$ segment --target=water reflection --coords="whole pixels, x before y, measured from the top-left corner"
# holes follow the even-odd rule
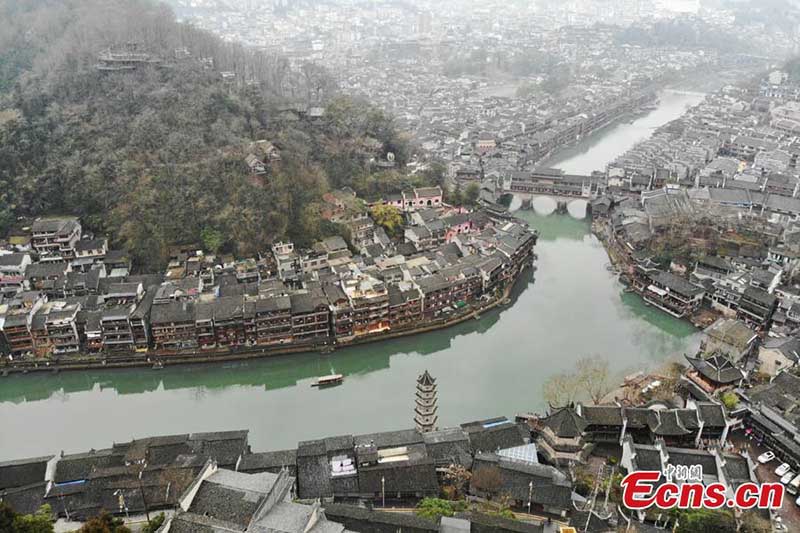
[[[594,353],[610,359],[616,376],[652,366],[697,344],[697,332],[691,325],[644,305],[636,295],[624,294],[614,275],[605,268],[609,260],[601,244],[589,231],[589,221],[573,218],[579,203],[567,208],[573,216],[557,215],[555,199],[543,198],[533,203],[549,204],[543,215],[532,209],[516,213],[540,232],[535,283],[531,277],[518,285],[513,304],[446,330],[341,350],[329,355],[307,354],[244,362],[168,368],[161,370],[140,369],[19,376],[0,378],[0,460],[101,447],[138,436],[248,428],[254,450],[293,448],[299,440],[346,433],[365,433],[413,426],[413,394],[416,377],[427,368],[436,377],[439,388],[439,423],[444,426],[480,418],[545,408],[541,388],[549,376],[572,368],[579,358]],[[667,95],[651,121],[616,125],[608,142],[595,138],[585,156],[560,167],[572,173],[586,173],[599,168],[652,128],[678,116],[697,95],[678,101]],[[323,391],[309,387],[314,377],[334,371],[347,375],[344,385]]]
[[[553,214],[556,210],[558,205],[556,200],[547,196],[535,196],[531,202],[531,206],[537,215],[547,216]]]
[[[596,353],[611,359],[615,373],[623,374],[655,364],[666,356],[684,351],[696,340],[692,326],[643,305],[635,295],[622,295],[619,283],[605,267],[609,261],[599,241],[589,233],[589,222],[562,215],[540,216],[529,210],[516,213],[540,231],[537,270],[516,287],[513,304],[446,330],[336,351],[332,355],[306,354],[243,362],[194,366],[35,375],[0,378],[0,460],[64,450],[78,451],[144,435],[250,428],[253,449],[277,449],[296,445],[298,440],[342,433],[379,431],[411,426],[415,378],[427,368],[438,379],[440,424],[448,425],[484,417],[543,408],[541,390],[549,375],[571,368],[579,357]],[[343,386],[321,391],[309,387],[314,377],[333,371],[346,374]],[[97,433],[99,419],[104,430]]]
[[[588,206],[587,200],[580,199],[576,199],[568,202],[567,207],[568,214],[573,218],[581,220],[586,218],[587,214]]]
[[[109,390],[121,395],[202,387],[206,389],[223,389],[233,386],[249,386],[272,390],[293,386],[321,375],[339,373],[346,375],[362,375],[389,368],[391,355],[406,353],[416,353],[423,356],[449,349],[456,337],[471,333],[486,334],[497,322],[502,311],[498,309],[485,313],[478,319],[473,319],[445,330],[342,349],[326,356],[315,353],[283,355],[254,360],[188,365],[168,366],[159,370],[144,368],[65,372],[54,374],[47,373],[9,376],[0,381],[0,402],[22,403],[61,397],[76,392]],[[505,309],[513,307],[520,295],[534,280],[534,272],[529,269],[511,295],[511,302]]]
[[[541,162],[540,166],[559,168],[570,174],[580,174],[587,175],[596,170],[604,171],[607,164],[642,140],[648,138],[655,129],[681,116],[688,108],[698,104],[704,99],[705,94],[692,92],[665,90],[659,94],[659,106],[653,111],[627,122],[620,121],[610,125],[574,146],[560,152],[551,159]]]

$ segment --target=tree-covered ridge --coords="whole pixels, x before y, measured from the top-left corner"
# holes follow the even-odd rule
[[[71,0],[55,3],[48,0],[2,1],[0,12],[12,23],[0,33],[0,64],[5,65],[20,54],[27,55],[20,68],[0,69],[1,83],[9,87],[0,98],[0,236],[18,216],[64,213],[80,216],[95,232],[108,233],[116,244],[129,250],[142,268],[161,265],[171,244],[212,242],[222,251],[254,255],[276,239],[291,238],[303,244],[338,230],[319,220],[321,196],[332,187],[351,186],[363,193],[381,193],[408,185],[405,177],[395,174],[376,179],[371,161],[392,152],[401,168],[409,152],[406,141],[396,132],[390,119],[366,104],[335,96],[327,74],[310,65],[292,73],[282,58],[264,56],[221,41],[210,34],[176,22],[168,8],[145,1]],[[109,47],[132,48],[161,61],[118,73],[97,70],[98,54]],[[282,154],[265,175],[255,176],[245,161],[252,141],[267,138]],[[306,113],[310,105],[325,107],[324,115]]]

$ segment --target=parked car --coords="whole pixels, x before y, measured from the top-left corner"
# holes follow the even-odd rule
[[[782,476],[788,472],[790,471],[791,466],[787,463],[783,463],[774,470],[774,473],[778,476]]]
[[[764,464],[771,462],[775,457],[775,454],[771,451],[767,451],[760,455],[759,455],[757,459],[759,463]]]
[[[787,486],[787,491],[793,495],[797,495],[800,490],[800,475],[796,475],[790,482]]]
[[[794,478],[796,474],[794,473],[795,472],[789,471],[780,478],[780,482],[785,485],[789,483]]]
[[[795,504],[799,506],[800,506],[800,497],[799,497],[795,500]]]

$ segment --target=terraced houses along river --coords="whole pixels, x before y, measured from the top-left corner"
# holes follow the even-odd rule
[[[625,293],[606,267],[609,261],[600,242],[590,232],[589,222],[569,216],[522,211],[517,214],[540,230],[537,270],[517,285],[512,304],[447,330],[340,350],[330,355],[306,354],[235,363],[165,368],[161,370],[137,369],[0,377],[0,460],[54,453],[83,451],[140,436],[231,429],[249,429],[251,445],[256,451],[294,447],[298,440],[347,433],[363,433],[412,426],[415,380],[426,368],[439,380],[439,426],[491,416],[543,409],[542,385],[549,376],[572,367],[577,358],[596,354],[609,358],[619,375],[648,367],[692,349],[698,338],[693,327],[643,305],[637,296]],[[634,121],[612,126],[554,162],[573,173],[599,168],[658,126],[680,115],[687,105],[695,104],[700,96],[666,92],[656,110]],[[333,371],[346,375],[342,386],[319,390],[310,386],[316,377]],[[549,212],[547,199],[535,204]]]

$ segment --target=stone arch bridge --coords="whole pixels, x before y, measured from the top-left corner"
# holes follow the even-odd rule
[[[580,205],[588,210],[589,203],[604,193],[606,185],[606,179],[603,173],[597,172],[590,175],[578,175],[566,174],[562,170],[549,168],[532,171],[520,171],[514,172],[502,181],[502,186],[497,188],[496,193],[498,197],[510,194],[520,199],[523,207],[540,197],[550,198],[556,202],[556,212],[566,212],[572,205]]]

